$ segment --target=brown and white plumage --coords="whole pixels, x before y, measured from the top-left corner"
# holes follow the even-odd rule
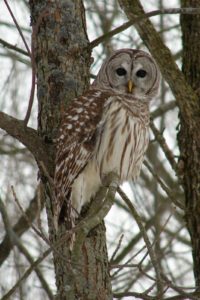
[[[123,49],[117,51],[106,60],[102,66],[97,77],[89,91],[72,101],[65,112],[61,126],[57,146],[56,166],[55,175],[55,196],[54,210],[55,224],[57,223],[62,214],[71,227],[73,218],[78,216],[82,208],[96,193],[101,185],[102,179],[106,174],[112,171],[116,172],[120,177],[121,183],[125,180],[134,179],[138,178],[144,155],[148,145],[149,137],[148,129],[149,123],[149,101],[156,95],[158,90],[160,77],[158,69],[153,59],[145,52],[137,50],[127,49]]]

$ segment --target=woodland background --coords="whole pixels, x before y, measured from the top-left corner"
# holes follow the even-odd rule
[[[172,91],[164,78],[161,83],[160,95],[151,104],[151,141],[140,177],[136,183],[125,183],[122,188],[136,209],[137,214],[133,213],[122,198],[117,194],[115,203],[105,218],[108,254],[110,261],[110,271],[114,298],[125,299],[198,299],[194,292],[200,283],[200,276],[196,270],[200,268],[198,254],[200,239],[195,239],[198,232],[193,224],[191,227],[186,213],[196,220],[191,211],[198,213],[199,201],[184,202],[188,199],[187,189],[184,185],[185,171],[177,135],[180,129],[180,100],[175,99],[176,89]],[[52,253],[42,260],[35,270],[30,270],[30,275],[20,281],[25,272],[33,265],[34,261],[43,255],[48,248],[44,237],[48,236],[47,217],[39,186],[38,167],[30,151],[8,133],[1,129],[0,134],[0,274],[0,295],[5,299],[53,299],[56,289]],[[4,0],[0,2],[0,110],[20,120],[25,118],[29,103],[32,80],[31,60]],[[138,23],[109,38],[107,34],[127,21],[127,17],[117,1],[100,0],[96,1],[88,0],[84,2],[86,17],[88,38],[91,43],[93,61],[90,71],[91,82],[103,61],[113,50],[124,48],[135,48],[149,51],[141,38],[141,28],[137,28]],[[186,38],[182,41],[184,23],[187,19],[182,18],[172,10],[157,14],[151,20],[156,30],[171,53],[181,71],[187,48],[197,49]],[[31,35],[29,2],[25,0],[13,0],[8,2],[27,43],[31,48]],[[200,1],[179,1],[151,0],[149,1],[140,1],[146,12],[179,7],[200,7]],[[28,126],[37,129],[38,104],[35,91],[34,101]],[[200,79],[200,64],[196,63],[196,69],[188,75]],[[200,28],[200,15],[193,14],[188,16],[196,20]],[[162,278],[157,278],[155,267],[159,269]],[[189,82],[198,96],[198,87]],[[14,291],[8,297],[9,290],[17,283]],[[198,189],[200,183],[197,179],[193,190]],[[197,109],[196,122],[199,117]],[[100,41],[95,40],[103,35]],[[32,5],[38,1],[30,1]],[[187,30],[192,31],[192,25]],[[191,235],[194,240],[191,245]],[[149,250],[154,253],[149,255]],[[195,278],[192,271],[195,270]]]

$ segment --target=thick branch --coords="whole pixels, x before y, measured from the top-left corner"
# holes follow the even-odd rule
[[[8,115],[6,113],[0,112],[0,128],[4,130],[11,136],[15,138],[20,142],[26,146],[33,155],[36,161],[38,162],[42,161],[43,162],[45,166],[49,166],[51,155],[47,155],[50,151],[44,143],[42,139],[38,136],[37,131],[31,128],[24,125],[24,122]]]
[[[191,127],[196,126],[194,121],[199,111],[198,99],[191,87],[186,81],[183,74],[179,69],[174,60],[171,54],[169,49],[164,44],[161,38],[150,21],[151,20],[146,19],[134,25],[135,26],[142,39],[157,62],[164,77],[168,83],[172,91],[175,96],[182,115],[186,123]],[[135,18],[145,18],[145,13],[139,1],[137,0],[119,0],[121,7],[125,12],[129,20],[135,20]]]

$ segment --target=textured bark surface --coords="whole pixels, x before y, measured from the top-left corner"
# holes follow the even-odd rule
[[[54,162],[55,151],[54,138],[56,137],[58,128],[61,120],[63,111],[71,100],[76,96],[81,94],[89,86],[89,71],[91,60],[89,43],[86,32],[85,16],[82,1],[65,0],[61,1],[35,0],[30,0],[31,15],[33,30],[35,58],[37,73],[38,101],[39,112],[38,117],[38,130],[39,134],[49,148],[52,148],[51,155]],[[46,174],[42,174],[42,178],[46,188],[46,202],[50,241],[54,245],[53,250],[56,280],[58,291],[56,299],[80,299],[84,300],[91,299],[112,299],[110,279],[108,268],[108,261],[105,236],[105,228],[103,224],[96,227],[89,235],[81,248],[81,252],[76,258],[76,254],[70,253],[68,241],[66,237],[66,229],[64,224],[60,226],[56,234],[54,228],[52,221],[52,214],[51,205],[52,197],[51,192]],[[53,178],[54,164],[48,164],[47,171]]]
[[[183,175],[186,203],[186,218],[187,226],[189,230],[192,244],[194,265],[194,271],[196,284],[199,288],[200,284],[200,133],[199,129],[200,119],[200,90],[199,90],[200,74],[200,15],[189,16],[187,15],[182,15],[181,20],[183,48],[183,72],[187,81],[197,93],[198,97],[198,110],[193,111],[194,120],[190,120],[191,124],[194,123],[194,127],[185,125],[184,115],[180,114],[181,126],[179,137],[179,143],[181,155],[181,158],[184,163]],[[192,0],[182,0],[181,3],[182,7],[200,7],[200,1]]]
[[[192,120],[194,111],[199,109],[196,96],[190,85],[186,81],[183,74],[179,69],[175,62],[173,57],[169,49],[163,42],[160,36],[155,29],[153,25],[149,19],[144,19],[145,13],[142,6],[138,0],[119,0],[120,5],[126,14],[130,21],[134,21],[137,18],[141,17],[141,21],[136,23],[135,26],[141,38],[152,55],[155,59],[161,71],[162,75],[168,83],[175,97],[180,110],[185,119],[185,122],[191,125]]]
[[[177,174],[183,182],[186,201],[186,219],[188,228],[191,236],[194,262],[194,270],[197,287],[200,287],[200,196],[200,133],[199,129],[200,119],[199,91],[200,63],[200,16],[192,15],[182,15],[183,45],[183,74],[178,68],[169,50],[163,42],[159,35],[154,28],[150,20],[144,19],[135,26],[138,32],[151,53],[156,60],[165,79],[168,83],[175,97],[180,110],[180,131],[178,137],[180,152],[180,168],[175,169]],[[120,5],[130,20],[134,21],[136,17],[144,17],[144,11],[142,6],[138,0],[119,0]],[[190,0],[182,0],[182,7],[200,7],[200,1]]]

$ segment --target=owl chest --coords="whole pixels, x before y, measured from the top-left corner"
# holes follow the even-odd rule
[[[121,181],[137,178],[139,174],[143,160],[145,152],[147,148],[149,140],[149,135],[148,126],[146,126],[141,122],[140,118],[128,112],[125,108],[118,105],[113,105],[106,113],[103,121],[103,125],[100,133],[97,145],[96,154],[96,160],[101,177],[106,174],[112,171],[116,172],[120,177]]]

